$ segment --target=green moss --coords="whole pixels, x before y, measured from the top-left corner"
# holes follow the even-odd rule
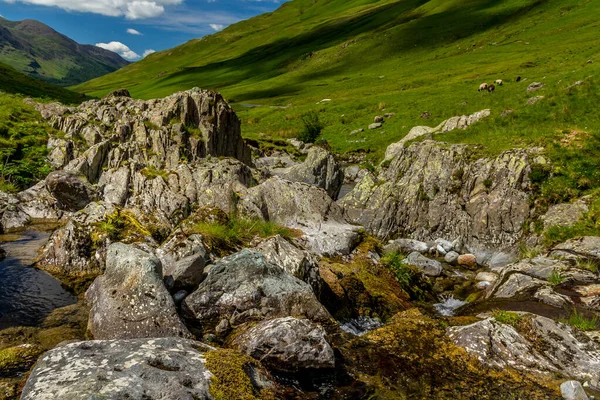
[[[36,346],[30,345],[20,345],[22,346],[13,347],[0,350],[0,375],[8,374],[14,371],[26,371],[34,364],[37,357],[41,352],[41,349]]]
[[[207,369],[214,375],[211,380],[210,391],[215,400],[267,400],[274,399],[274,395],[271,391],[264,389],[260,392],[254,388],[248,375],[249,368],[258,368],[258,363],[248,356],[229,349],[219,349],[205,353],[206,365]]]
[[[107,238],[113,241],[119,241],[127,243],[134,243],[138,241],[144,240],[145,237],[152,236],[151,232],[143,226],[131,212],[117,208],[113,213],[106,216],[104,220],[95,224],[95,229],[91,234],[91,238],[94,246],[98,246]]]
[[[169,172],[165,170],[159,170],[152,166],[149,166],[141,170],[141,174],[145,177],[150,180],[154,179],[158,177],[162,177],[164,180],[168,180]]]
[[[147,120],[143,122],[145,126],[148,130],[161,130],[161,127],[151,121]]]
[[[522,321],[523,317],[517,313],[503,310],[495,310],[492,314],[493,318],[498,322],[510,325],[515,326],[515,327]]]

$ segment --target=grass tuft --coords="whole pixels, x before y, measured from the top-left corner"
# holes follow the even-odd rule
[[[523,319],[523,317],[517,313],[504,310],[494,310],[492,313],[493,318],[497,321],[501,323],[507,324],[516,327]]]
[[[560,322],[570,325],[579,329],[585,331],[595,330],[599,328],[600,319],[595,315],[592,317],[587,317],[576,310],[573,310],[572,314],[567,318],[563,318]]]

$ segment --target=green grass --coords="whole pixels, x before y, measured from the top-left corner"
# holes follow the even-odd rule
[[[192,229],[195,233],[201,234],[208,245],[213,249],[222,251],[233,250],[248,245],[251,241],[257,237],[264,238],[280,235],[285,238],[299,237],[299,232],[293,229],[282,226],[270,221],[265,221],[258,219],[246,219],[231,215],[226,222],[202,222],[195,225]]]
[[[15,70],[6,64],[0,63],[0,91],[15,94],[20,94],[33,97],[47,101],[55,100],[67,104],[81,103],[83,101],[89,99],[85,95],[57,86],[48,83],[38,79],[32,78]]]
[[[0,190],[14,192],[25,189],[47,176],[51,169],[46,159],[48,150],[46,146],[49,135],[56,133],[54,129],[45,123],[37,111],[31,106],[24,103],[22,97],[0,93]]]
[[[569,317],[561,320],[561,322],[572,326],[584,331],[596,330],[599,327],[600,319],[595,315],[591,317],[587,317],[576,310],[573,310]]]
[[[503,310],[494,310],[492,313],[492,317],[498,322],[514,326],[515,328],[523,319],[523,317],[517,313]]]
[[[560,271],[555,269],[549,274],[548,281],[553,285],[560,285],[564,280],[565,279],[564,276],[562,276]]]

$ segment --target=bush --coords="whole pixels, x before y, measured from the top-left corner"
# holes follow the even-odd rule
[[[302,116],[301,118],[303,126],[301,133],[297,137],[297,139],[303,142],[308,143],[314,143],[320,134],[324,126],[319,118],[319,113],[312,111]]]

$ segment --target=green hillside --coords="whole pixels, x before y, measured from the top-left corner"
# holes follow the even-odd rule
[[[0,63],[0,91],[16,94],[21,94],[41,99],[56,100],[66,104],[79,103],[87,98],[83,95],[58,86],[53,85],[38,79],[35,79],[16,71],[10,66]]]
[[[302,129],[302,115],[315,110],[324,126],[322,134],[336,152],[366,151],[373,162],[380,160],[387,145],[400,139],[415,125],[434,126],[446,118],[490,108],[493,116],[465,131],[441,136],[444,140],[482,144],[495,153],[513,146],[543,145],[550,147],[572,131],[581,131],[591,138],[599,132],[600,123],[594,115],[599,96],[597,74],[600,66],[599,3],[594,1],[558,0],[350,0],[294,0],[283,5],[277,10],[234,25],[221,32],[151,56],[116,72],[75,87],[79,91],[99,96],[119,87],[127,87],[135,98],[159,97],[195,86],[220,90],[242,117],[244,136],[255,139],[295,137]],[[352,130],[367,127],[375,115],[389,112],[396,113],[380,130],[349,136]],[[490,82],[502,78],[506,83],[491,94],[476,91],[481,82]],[[544,83],[545,87],[534,94],[526,94],[527,85],[536,81]],[[532,106],[526,106],[527,99],[542,94],[546,99]],[[583,81],[582,85],[566,90],[575,81]],[[425,120],[419,118],[427,110],[432,118]],[[501,113],[508,109],[515,111],[502,118]],[[317,104],[323,98],[331,102]]]
[[[77,84],[114,71],[130,63],[115,53],[92,45],[82,45],[59,33],[40,22],[35,20],[9,21],[0,17],[0,61],[11,66],[20,72],[59,85],[65,86]]]

